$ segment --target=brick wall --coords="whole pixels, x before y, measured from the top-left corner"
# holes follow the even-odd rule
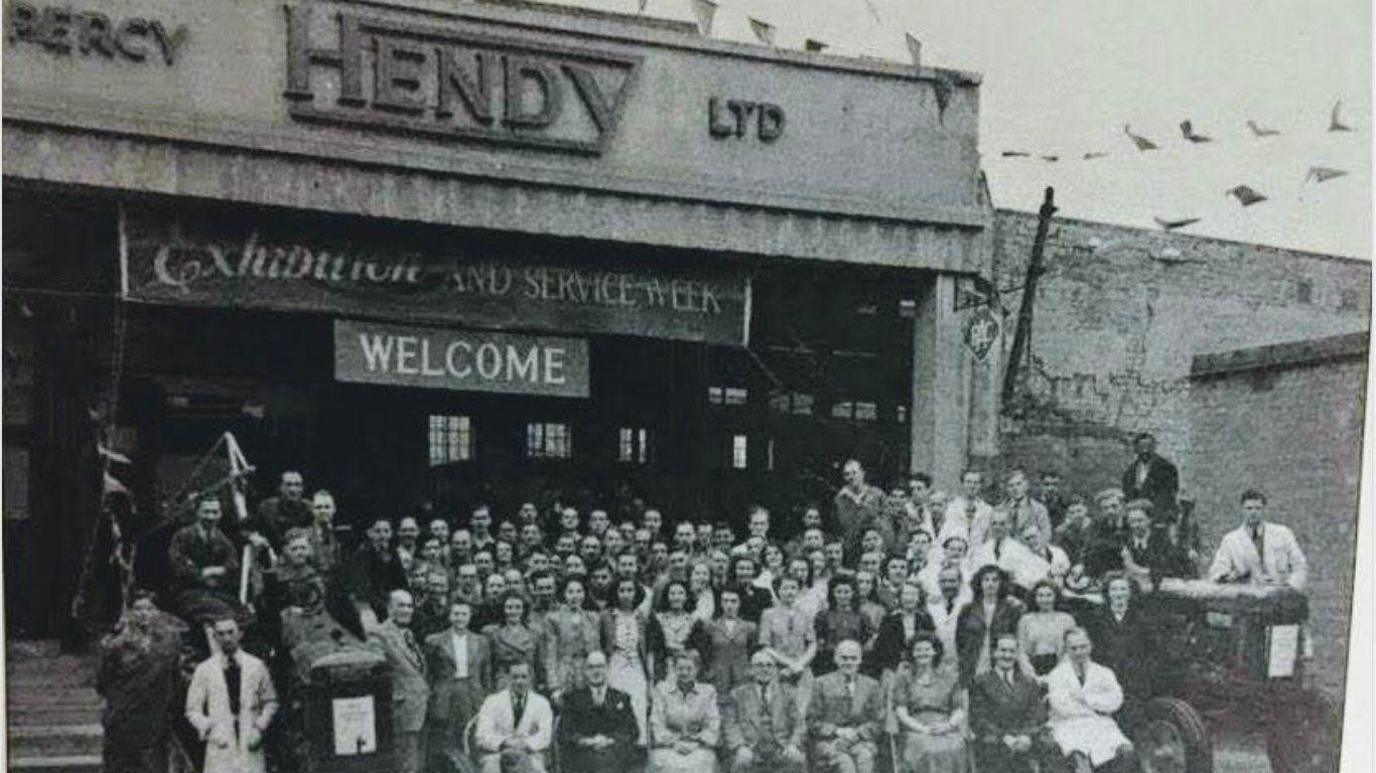
[[[1057,467],[1073,489],[1089,492],[1114,484],[1131,458],[1127,440],[1134,432],[1149,431],[1158,436],[1159,451],[1180,464],[1183,488],[1198,489],[1194,465],[1180,463],[1192,457],[1189,400],[1191,358],[1199,354],[1369,329],[1371,265],[1365,261],[1091,222],[1056,219],[1050,231],[1035,307],[1027,388],[999,424],[1000,458],[986,460],[992,467]],[[1014,289],[1023,285],[1037,221],[1036,214],[999,210],[993,227],[995,286]],[[1022,294],[1014,290],[1003,293],[1005,361]]]
[[[1270,518],[1291,526],[1310,563],[1311,630],[1314,637],[1314,682],[1335,697],[1341,697],[1346,656],[1355,551],[1366,355],[1364,343],[1358,351],[1306,362],[1274,365],[1264,356],[1245,366],[1197,378],[1191,383],[1189,409],[1193,440],[1187,460],[1198,495],[1197,506],[1205,544],[1211,551],[1223,534],[1240,523],[1238,493],[1253,486],[1268,493]]]

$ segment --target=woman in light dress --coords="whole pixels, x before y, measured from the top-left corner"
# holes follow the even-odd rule
[[[615,581],[612,587],[612,605],[602,614],[600,635],[603,652],[608,654],[608,684],[630,696],[638,727],[638,745],[645,746],[649,698],[649,658],[646,620],[637,610],[642,601],[643,588],[634,579],[622,578]]]
[[[967,773],[974,768],[966,739],[967,723],[967,697],[955,672],[938,668],[943,654],[943,645],[934,633],[923,631],[913,641],[910,664],[898,672],[893,692],[892,710],[900,736],[898,768],[901,773]]]

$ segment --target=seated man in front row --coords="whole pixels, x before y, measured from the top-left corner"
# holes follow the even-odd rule
[[[752,681],[738,686],[732,690],[725,708],[724,727],[725,738],[733,773],[776,771],[780,773],[802,773],[805,759],[802,749],[804,730],[803,719],[795,689],[778,681],[778,662],[769,651],[761,649],[751,657]]]
[[[507,769],[545,771],[544,756],[552,740],[553,714],[548,700],[531,690],[532,677],[529,662],[519,661],[508,666],[508,687],[486,697],[478,713],[475,731],[475,744],[481,752],[481,766],[483,773],[499,773]]]
[[[969,696],[971,727],[978,770],[1005,773],[1021,773],[1034,770],[1054,771],[1062,768],[1063,758],[1046,728],[1047,710],[1041,687],[1033,675],[1019,667],[1019,643],[1015,633],[1001,633],[993,641],[992,668],[974,677]]]
[[[592,651],[587,655],[584,666],[585,686],[571,690],[564,695],[558,732],[561,768],[569,773],[610,773],[631,768],[633,747],[638,735],[638,724],[627,693],[608,686],[608,665],[606,656],[601,651]]]
[[[1066,657],[1046,676],[1050,709],[1049,722],[1054,739],[1073,764],[1076,773],[1086,773],[1111,765],[1108,769],[1131,773],[1137,770],[1137,763],[1131,742],[1122,733],[1113,717],[1123,704],[1123,693],[1112,670],[1091,660],[1092,645],[1088,634],[1083,628],[1071,628],[1064,635]]]
[[[876,740],[881,729],[883,702],[880,685],[871,677],[858,673],[862,652],[860,643],[850,639],[839,642],[833,655],[838,670],[815,680],[807,710],[807,721],[819,770],[829,773],[874,773],[877,750]]]

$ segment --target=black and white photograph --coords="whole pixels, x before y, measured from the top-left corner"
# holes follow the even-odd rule
[[[0,155],[4,758],[12,773],[1330,773],[1370,766],[1372,563],[1363,457],[1372,309],[1373,6],[1366,0],[3,0]]]

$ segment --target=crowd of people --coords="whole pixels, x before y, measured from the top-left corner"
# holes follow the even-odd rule
[[[359,546],[346,551],[334,527],[335,505],[327,491],[307,497],[300,473],[283,473],[279,490],[242,523],[221,529],[222,503],[212,495],[196,502],[196,522],[176,533],[169,550],[177,582],[161,594],[164,607],[194,628],[209,626],[211,652],[196,668],[181,709],[204,747],[207,772],[289,770],[301,763],[301,694],[291,688],[310,665],[290,662],[302,620],[327,619],[387,660],[392,683],[391,740],[401,773],[483,770],[650,771],[985,771],[1135,769],[1135,751],[1126,731],[1133,703],[1151,696],[1154,654],[1150,627],[1135,605],[1136,595],[1172,577],[1304,587],[1306,562],[1288,528],[1265,519],[1266,495],[1250,490],[1240,496],[1241,526],[1225,538],[1211,561],[1202,560],[1179,504],[1176,470],[1144,435],[1120,485],[1086,500],[1062,492],[1055,474],[1041,473],[1036,493],[1025,471],[1008,472],[993,503],[980,470],[967,470],[954,497],[933,488],[930,477],[917,472],[885,492],[869,483],[859,461],[843,464],[844,481],[829,508],[806,506],[781,536],[768,509],[752,507],[742,534],[728,522],[669,517],[652,506],[614,521],[605,510],[522,506],[507,520],[481,505],[461,519],[373,518]],[[141,593],[103,652],[100,687],[108,702],[107,723],[154,723],[149,707],[170,699],[179,653],[150,593]],[[159,732],[152,727],[105,735],[109,770],[157,770]],[[239,566],[243,543],[265,557],[260,578]]]

